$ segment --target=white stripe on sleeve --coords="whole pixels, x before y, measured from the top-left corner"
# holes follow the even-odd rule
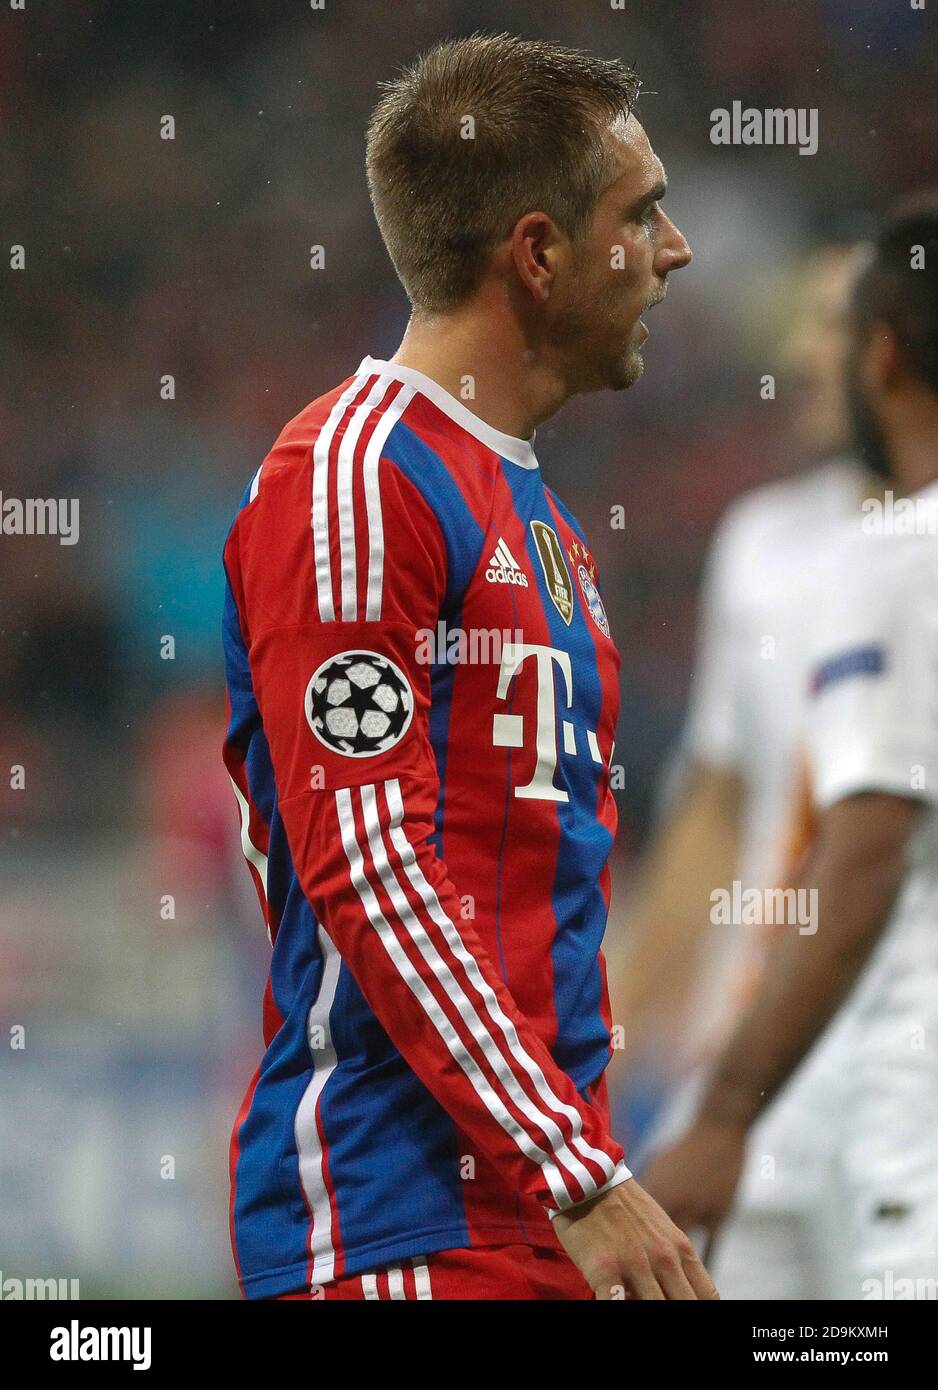
[[[592,1174],[570,1150],[555,1117],[539,1105],[528,1094],[505,1055],[442,957],[410,904],[391,867],[383,841],[377,799],[373,785],[360,788],[367,835],[375,867],[400,920],[467,1027],[503,1089],[518,1110],[543,1131],[554,1154],[574,1176],[584,1192],[591,1192],[596,1185]],[[415,854],[401,827],[403,811],[398,782],[384,784],[391,812],[390,835],[413,886],[420,892],[429,915],[441,928],[446,942],[484,997],[492,1020],[509,1026],[512,1038],[502,1026],[511,1055],[517,1063],[526,1058],[525,1072],[532,1077],[541,1070],[524,1050],[513,1026],[497,1005],[497,996],[485,982],[476,960],[466,948],[459,933],[433,893],[436,912],[424,894],[412,868],[417,867]],[[612,1162],[602,1154],[612,1173]],[[572,1106],[565,1109],[580,1118]],[[392,799],[392,786],[398,795]],[[421,873],[422,884],[429,888]]]
[[[571,1124],[573,1146],[581,1156],[597,1163],[608,1181],[615,1171],[615,1162],[608,1154],[588,1144],[582,1136],[582,1120],[578,1110],[562,1101],[551,1088],[540,1066],[523,1047],[514,1024],[502,1010],[495,993],[482,974],[473,956],[467,950],[455,926],[444,911],[435,892],[422,873],[414,851],[401,828],[404,812],[399,780],[394,778],[384,784],[391,816],[390,835],[409,879],[419,894],[431,918],[441,930],[451,950],[464,967],[468,977],[483,999],[490,1018],[499,1028],[506,1040],[511,1054],[529,1075],[541,1100],[557,1114],[565,1116]],[[588,1192],[596,1187],[596,1182],[565,1147],[556,1151]]]
[[[492,1087],[404,950],[394,931],[384,916],[366,872],[362,853],[357,840],[350,789],[338,789],[335,794],[342,841],[349,864],[351,878],[370,922],[400,976],[422,1007],[453,1058],[468,1078],[485,1107],[528,1159],[540,1167],[556,1204],[560,1206],[570,1205],[573,1199],[553,1158],[542,1150],[517,1122]]]
[[[319,432],[313,450],[312,509],[312,524],[319,616],[322,621],[333,621],[335,617],[330,552],[328,494],[329,456],[337,429],[349,405],[363,387],[363,377],[357,376],[336,401],[325,423]]]

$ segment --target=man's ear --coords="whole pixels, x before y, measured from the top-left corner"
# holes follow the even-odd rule
[[[548,299],[562,259],[565,241],[551,217],[544,212],[532,211],[520,218],[512,230],[509,240],[509,252],[514,269],[523,291],[536,303],[544,303]]]

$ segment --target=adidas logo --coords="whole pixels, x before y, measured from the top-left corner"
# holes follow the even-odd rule
[[[528,577],[515,560],[503,539],[499,538],[498,544],[490,560],[489,565],[485,572],[485,577],[488,582],[513,584],[522,587],[528,587]]]

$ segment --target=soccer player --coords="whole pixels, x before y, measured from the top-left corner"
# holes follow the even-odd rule
[[[589,546],[577,522],[541,479],[533,430],[576,392],[630,386],[642,373],[643,313],[664,298],[668,275],[691,260],[687,242],[661,209],[665,174],[632,110],[638,82],[624,66],[544,43],[480,36],[439,45],[388,86],[367,132],[367,174],[378,223],[414,313],[393,360],[365,358],[355,373],[288,423],[248,488],[227,543],[225,642],[231,712],[225,756],[242,812],[242,844],[260,894],[274,951],[264,1009],[265,1053],[240,1111],[232,1143],[232,1235],[242,1288],[248,1297],[568,1299],[691,1299],[717,1296],[690,1243],[632,1178],[609,1128],[603,1075],[611,1045],[602,953],[616,812],[608,781],[617,711],[617,663]]]
[[[835,1029],[840,1034],[838,1086],[826,1089],[827,1111],[817,1115],[815,1139],[833,1149],[835,1164],[817,1208],[842,1214],[848,1251],[841,1298],[934,1297],[938,1267],[938,547],[938,211],[924,205],[898,214],[883,231],[854,291],[850,377],[860,445],[869,463],[889,470],[901,501],[867,502],[832,549],[825,601],[812,616],[815,653],[806,720],[809,775],[818,828],[800,881],[817,891],[818,929],[813,935],[785,927],[776,942],[761,990],[720,1056],[693,1129],[648,1170],[648,1184],[677,1221],[715,1231],[732,1202],[749,1129],[807,1053],[815,1056]]]
[[[821,247],[808,258],[797,283],[797,307],[785,347],[787,399],[791,395],[791,447],[804,463],[791,477],[755,489],[733,503],[719,527],[709,557],[701,604],[700,636],[682,752],[684,784],[652,847],[625,926],[629,946],[613,996],[617,1014],[631,1030],[630,1050],[666,1048],[679,1076],[650,1141],[653,1149],[671,1142],[690,1121],[709,1067],[764,963],[764,932],[754,927],[710,922],[712,889],[737,881],[748,889],[765,890],[784,883],[791,856],[792,829],[803,802],[802,713],[812,651],[812,616],[825,601],[826,550],[831,538],[879,482],[850,452],[850,426],[845,387],[849,293],[861,253],[844,242]],[[751,1134],[738,1200],[714,1250],[712,1269],[723,1298],[768,1299],[822,1297],[829,1290],[832,1255],[825,1225],[818,1220],[814,1199],[827,1173],[826,1100],[817,1076],[837,1073],[820,1058],[787,1086]]]

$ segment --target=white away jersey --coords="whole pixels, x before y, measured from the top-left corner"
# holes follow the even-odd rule
[[[686,752],[697,761],[739,773],[746,787],[741,873],[744,882],[756,886],[773,883],[784,867],[782,860],[791,811],[803,711],[803,694],[810,655],[810,619],[819,604],[829,535],[852,513],[859,517],[866,477],[859,464],[838,458],[794,477],[759,488],[735,501],[722,521],[712,547],[701,602],[700,634],[686,732]]]
[[[760,487],[733,502],[720,525],[711,548],[702,595],[698,643],[684,743],[685,755],[703,764],[737,773],[744,784],[739,877],[745,887],[772,886],[784,872],[796,798],[806,682],[810,659],[809,616],[818,606],[828,539],[851,513],[859,517],[866,479],[861,466],[847,459],[835,459],[790,478]],[[693,1025],[685,1044],[688,1060],[711,1050],[740,1007],[741,983],[763,952],[752,928],[711,928],[692,1015]]]

